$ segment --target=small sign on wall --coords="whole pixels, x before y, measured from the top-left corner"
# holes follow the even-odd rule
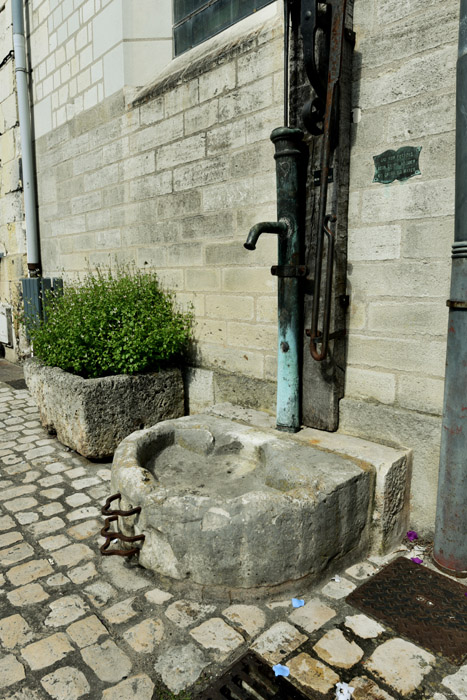
[[[373,156],[375,167],[375,172],[373,182],[377,182],[385,184],[389,184],[397,180],[403,181],[421,173],[419,166],[419,158],[422,147],[405,146],[396,150],[388,150],[379,155]]]

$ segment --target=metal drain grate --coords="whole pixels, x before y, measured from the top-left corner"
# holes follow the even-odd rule
[[[275,677],[271,667],[250,652],[238,661],[219,679],[209,688],[205,690],[198,696],[196,700],[310,700],[310,696],[302,693],[282,677]]]
[[[467,656],[467,588],[438,573],[405,558],[401,556],[346,597],[347,602],[358,609],[390,627],[399,634],[427,649],[446,658],[454,664],[461,665]]]

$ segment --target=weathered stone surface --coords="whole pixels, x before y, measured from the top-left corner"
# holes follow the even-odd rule
[[[13,649],[14,647],[23,645],[32,640],[33,634],[27,622],[20,615],[16,614],[0,620],[0,642],[3,647],[7,649]]]
[[[234,605],[222,611],[222,613],[234,626],[238,627],[249,636],[252,637],[258,633],[266,625],[266,617],[263,611],[256,606],[248,605]]]
[[[80,648],[94,644],[97,642],[100,636],[108,634],[107,630],[96,616],[92,614],[92,616],[74,622],[68,627],[66,631],[68,635]]]
[[[208,665],[208,661],[205,657],[202,651],[193,644],[188,644],[184,646],[174,647],[159,656],[154,666],[155,671],[160,674],[164,683],[168,686],[171,691],[175,693],[179,692],[196,681],[204,668]]]
[[[287,666],[289,667],[291,677],[295,679],[303,686],[324,694],[328,692],[339,680],[339,676],[331,669],[324,664],[305,653],[302,653],[288,661]]]
[[[187,627],[194,624],[207,615],[215,610],[215,606],[198,603],[182,599],[172,604],[166,609],[165,614],[170,620],[180,627]]]
[[[182,416],[184,412],[183,385],[180,370],[174,369],[132,376],[122,375],[86,380],[53,367],[46,367],[36,360],[30,359],[24,365],[25,380],[31,393],[38,404],[42,426],[55,430],[59,441],[87,457],[100,458],[112,455],[120,441],[134,431],[155,424],[159,421]]]
[[[74,667],[64,666],[45,676],[41,680],[41,684],[49,695],[56,700],[62,700],[65,698],[68,700],[76,700],[86,694],[90,691],[90,687],[83,673]]]
[[[129,598],[125,600],[117,603],[104,611],[103,614],[107,621],[113,624],[120,624],[130,619],[136,615],[136,613],[132,608],[132,604],[135,598]]]
[[[376,683],[366,677],[355,677],[348,684],[355,689],[352,695],[352,700],[395,700],[395,698],[382,689],[378,687]]]
[[[67,636],[63,633],[56,633],[56,634],[26,646],[20,653],[30,666],[32,670],[37,670],[51,665],[60,660],[70,652],[74,650],[68,640]]]
[[[51,612],[45,619],[44,624],[49,627],[57,627],[69,624],[85,614],[87,610],[87,607],[82,599],[76,595],[70,595],[58,599],[49,604]]]
[[[347,616],[345,619],[345,626],[352,630],[359,637],[366,639],[375,638],[379,635],[384,632],[384,627],[375,621],[362,614],[358,614],[353,616]]]
[[[315,644],[313,648],[318,655],[325,661],[333,666],[341,668],[350,668],[362,658],[364,653],[362,649],[354,642],[348,642],[340,629],[333,629],[328,632]]]
[[[409,499],[410,471],[412,456],[411,450],[398,450],[357,437],[306,428],[296,436],[301,440],[308,440],[324,449],[331,450],[340,455],[363,461],[372,467],[375,473],[375,497],[372,527],[372,548],[375,553],[385,553],[400,542],[407,529],[410,503]]]
[[[308,632],[312,632],[319,628],[336,615],[336,611],[317,599],[312,600],[304,606],[296,609],[289,617],[292,622],[300,626]]]
[[[328,583],[321,589],[321,593],[326,596],[334,599],[338,599],[346,597],[349,594],[356,588],[355,584],[341,577],[339,581],[332,580]]]
[[[442,680],[442,684],[447,688],[454,693],[459,700],[467,700],[467,665],[464,665],[454,674],[447,676]]]
[[[129,674],[132,665],[130,660],[127,655],[122,652],[112,640],[107,640],[99,645],[97,644],[83,648],[81,652],[83,659],[92,669],[101,681],[114,682],[123,678]]]
[[[18,607],[39,603],[47,599],[49,596],[40,584],[36,583],[30,583],[11,591],[6,595],[11,604]]]
[[[164,633],[164,627],[162,621],[158,619],[147,619],[132,627],[125,631],[123,636],[126,641],[136,652],[147,653],[151,653],[154,649],[155,645],[162,640]]]
[[[166,422],[129,436],[117,447],[112,466],[112,491],[122,493],[121,506],[129,504],[143,508],[134,525],[128,520],[123,525],[125,534],[146,533],[138,560],[142,565],[160,574],[181,580],[189,575],[191,582],[204,586],[226,586],[238,600],[247,589],[255,587],[260,592],[270,586],[305,578],[317,578],[324,564],[308,538],[306,545],[300,533],[310,528],[319,535],[317,546],[336,562],[351,550],[356,552],[368,544],[368,514],[371,474],[351,461],[294,441],[287,436],[255,429],[213,415],[203,414]],[[337,508],[347,525],[341,529],[334,516]],[[281,557],[271,558],[263,554],[269,551],[281,551]]]
[[[3,657],[0,661],[0,689],[4,688],[25,678],[25,673],[23,665],[17,661],[15,657],[11,654]]]
[[[211,618],[190,631],[191,636],[200,644],[205,648],[214,650],[223,654],[229,653],[245,642],[243,637],[220,618]]]
[[[154,589],[145,593],[145,598],[151,603],[157,605],[161,605],[171,599],[173,595],[169,593],[159,589]]]
[[[403,695],[408,695],[420,684],[424,676],[430,672],[435,660],[433,655],[409,642],[396,637],[379,646],[363,665],[374,673],[390,686]]]
[[[254,643],[251,648],[270,663],[275,664],[280,663],[285,656],[296,649],[307,640],[307,637],[299,632],[295,627],[285,622],[278,622],[271,627],[261,635]]]
[[[136,700],[151,700],[153,696],[154,684],[146,674],[139,674],[121,682],[117,685],[105,690],[102,695],[102,700],[128,700],[133,697]]]

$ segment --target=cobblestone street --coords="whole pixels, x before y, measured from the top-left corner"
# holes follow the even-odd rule
[[[110,494],[110,464],[92,463],[70,451],[43,430],[28,392],[0,382],[0,697],[4,700],[74,699],[143,700],[192,697],[251,647],[270,664],[286,664],[290,670],[290,679],[313,698],[334,698],[336,682],[345,682],[354,687],[353,700],[394,700],[398,698],[440,700],[467,700],[467,665],[459,668],[394,635],[347,604],[344,597],[390,558],[372,558],[343,572],[339,581],[331,580],[310,591],[295,591],[306,604],[294,610],[290,598],[245,605],[217,605],[179,597],[133,561],[100,556],[101,506]]]

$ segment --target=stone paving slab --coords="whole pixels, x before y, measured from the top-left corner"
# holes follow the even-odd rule
[[[140,567],[135,559],[129,561],[116,557],[100,557],[102,520],[99,509],[110,492],[110,464],[90,463],[52,438],[41,428],[37,411],[27,391],[0,384],[0,700],[132,700],[170,700],[180,693],[184,700],[193,697],[251,647],[270,665],[279,662],[290,667],[289,680],[312,698],[335,699],[337,682],[349,683],[354,689],[353,700],[467,700],[467,664],[459,668],[397,636],[344,602],[347,593],[401,552],[401,548],[386,557],[373,556],[310,590],[297,590],[295,596],[306,604],[294,610],[291,599],[281,597],[248,604],[220,604],[177,593],[169,584]]]

